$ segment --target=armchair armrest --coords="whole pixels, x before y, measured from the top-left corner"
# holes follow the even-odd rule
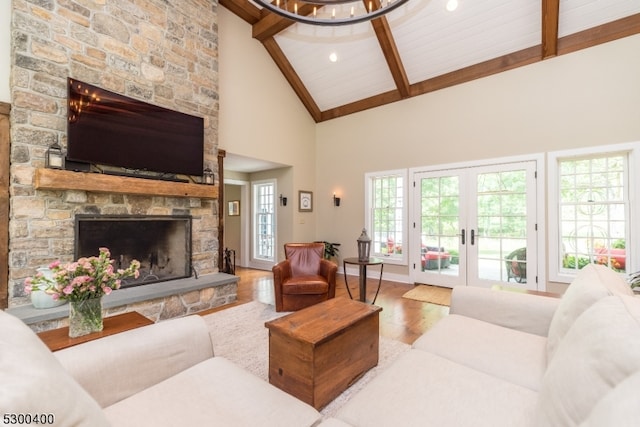
[[[289,279],[292,275],[291,265],[288,259],[280,262],[272,267],[272,271],[274,276],[274,283],[282,283]]]
[[[462,315],[506,327],[542,336],[547,336],[551,320],[559,304],[560,299],[551,297],[473,287],[455,287],[452,292],[450,313]]]
[[[272,267],[273,276],[274,284],[274,296],[276,311],[282,311],[284,306],[283,297],[282,286],[284,282],[291,278],[292,274],[291,264],[289,260],[285,259]]]
[[[337,267],[337,265],[330,261],[322,258],[320,265],[320,274],[326,279],[329,286],[329,293],[328,298],[330,299],[335,297]]]

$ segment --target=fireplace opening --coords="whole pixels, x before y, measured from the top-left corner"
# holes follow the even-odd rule
[[[131,216],[109,215],[77,215],[75,219],[75,241],[74,246],[75,258],[97,256],[101,246],[109,249],[116,268],[126,268],[134,258],[141,262],[139,279],[129,278],[122,281],[121,288],[143,285],[182,278],[191,277],[191,216]]]

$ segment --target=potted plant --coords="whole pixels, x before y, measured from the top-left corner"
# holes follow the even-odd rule
[[[324,248],[324,258],[328,260],[332,260],[333,258],[337,258],[339,255],[339,249],[340,243],[333,243],[325,241],[318,241],[315,243],[323,243],[325,247]]]

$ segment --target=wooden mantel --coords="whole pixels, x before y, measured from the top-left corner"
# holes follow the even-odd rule
[[[35,175],[35,188],[47,190],[77,190],[95,192],[174,197],[189,197],[207,199],[216,199],[218,195],[218,187],[213,185],[177,182],[118,176],[96,173],[77,172],[44,168],[38,168]]]

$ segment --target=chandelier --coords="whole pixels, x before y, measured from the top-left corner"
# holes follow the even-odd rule
[[[275,0],[271,3],[267,0],[253,0],[258,4],[272,12],[290,20],[301,23],[323,26],[333,26],[354,24],[371,20],[382,16],[408,2],[408,0],[361,0],[357,1],[351,0]]]

